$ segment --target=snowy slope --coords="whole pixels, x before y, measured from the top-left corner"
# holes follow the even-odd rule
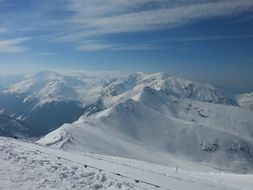
[[[3,114],[12,116],[25,122],[28,123],[32,132],[32,136],[40,136],[45,134],[60,126],[64,123],[71,123],[83,114],[86,104],[90,104],[96,102],[98,99],[99,95],[98,91],[100,91],[104,82],[101,78],[77,73],[70,75],[47,71],[42,71],[37,73],[25,74],[24,79],[4,90],[0,91],[0,108]]]
[[[13,131],[24,132],[32,136],[39,136],[51,132],[38,141],[41,146],[0,137],[0,189],[28,189],[33,186],[37,189],[98,189],[157,189],[156,185],[163,189],[252,189],[252,175],[227,174],[219,172],[253,173],[253,113],[251,109],[251,94],[242,95],[237,98],[212,86],[161,73],[148,74],[142,73],[136,73],[126,78],[117,78],[102,76],[93,76],[82,73],[59,73],[45,71],[37,73],[25,75],[20,82],[11,85],[6,89],[0,91],[0,113],[12,116],[7,119],[0,116],[0,127],[3,126],[0,135],[9,136],[17,136]],[[16,118],[23,120],[29,124],[28,128],[24,127]],[[83,163],[93,167],[84,168]],[[4,175],[8,170],[12,175]],[[138,179],[140,183],[136,183],[134,179]]]
[[[199,172],[192,170],[184,170],[180,168],[170,167],[153,164],[146,162],[115,157],[111,157],[93,154],[84,154],[76,152],[72,153],[40,146],[33,144],[0,137],[0,148],[1,152],[0,157],[0,189],[91,189],[175,189],[182,190],[186,189],[193,190],[210,190],[214,189],[233,190],[241,190],[239,189],[249,190],[253,188],[253,175],[241,175],[237,174],[216,172],[209,170],[205,172]]]
[[[58,73],[49,71],[43,71],[28,75],[25,79],[5,90],[4,93],[16,94],[20,95],[20,94],[25,96],[23,100],[25,102],[30,101],[34,99],[37,101],[37,106],[41,106],[46,103],[49,103],[55,101],[76,101],[80,102],[82,101],[80,96],[76,89],[86,88],[86,84],[81,80],[75,79],[75,77],[68,76],[62,75]]]
[[[221,104],[236,105],[236,102],[232,96],[210,85],[199,83],[181,78],[162,73],[147,74],[143,73],[136,73],[124,78],[118,78],[106,76],[102,74],[100,75],[91,76],[81,73],[76,73],[62,74],[50,71],[41,71],[41,72],[23,75],[24,79],[6,89],[1,91],[2,94],[15,95],[13,96],[21,97],[23,102],[34,101],[36,106],[41,106],[47,103],[61,101],[75,101],[87,105],[94,103],[100,98],[105,99],[105,101],[109,101],[113,104],[114,101],[118,99],[127,99],[141,92],[144,88],[148,86],[172,95],[179,97],[187,98],[200,101],[217,103]]]
[[[157,111],[165,116],[169,116],[177,118],[181,120],[187,121],[208,126],[231,133],[246,139],[253,141],[253,112],[249,111],[236,106],[231,106],[198,101],[193,100],[184,98],[178,98],[174,96],[168,95],[161,91],[157,91],[147,86],[142,92],[132,98],[139,102],[152,109]]]
[[[253,150],[253,145],[252,112],[232,106],[220,105],[172,97],[163,92],[159,92],[150,88],[146,88],[140,94],[118,104],[98,114],[88,118],[82,117],[77,121],[72,124],[66,124],[45,136],[45,137],[38,141],[40,144],[49,145],[67,150],[73,150],[93,152],[110,155],[131,158],[172,165],[178,164],[182,167],[189,167],[189,165],[196,163],[213,167],[218,167],[227,170],[233,170],[239,172],[252,172]],[[185,162],[190,162],[184,166],[176,161],[179,157],[184,158]],[[188,107],[191,102],[192,108]],[[175,105],[175,101],[180,102]]]
[[[41,71],[41,72],[26,74],[21,77],[19,82],[10,80],[6,89],[0,91],[0,109],[1,113],[8,115],[28,123],[32,132],[32,136],[41,136],[57,128],[65,123],[72,123],[82,115],[90,116],[111,107],[136,95],[142,91],[147,86],[179,98],[186,98],[198,101],[232,105],[238,105],[232,96],[210,85],[199,83],[162,73],[147,74],[143,73],[135,73],[126,78],[114,77],[102,72],[95,75],[75,72],[64,73],[60,73],[49,71]]]
[[[239,95],[237,98],[238,104],[242,107],[247,108],[253,111],[253,91],[252,93],[248,93]]]
[[[131,75],[127,78],[123,80],[117,80],[109,84],[103,89],[102,94],[105,96],[117,96],[121,95],[120,98],[125,98],[129,95],[136,94],[140,92],[146,87],[151,87],[157,90],[161,90],[167,94],[173,95],[179,97],[187,98],[200,101],[207,102],[211,102],[220,104],[237,105],[236,100],[230,95],[210,85],[206,84],[199,83],[186,79],[173,76],[163,73],[146,74],[144,73],[136,73]]]
[[[86,168],[82,165],[75,162],[75,155],[61,152],[55,152],[52,150],[42,149],[36,145],[15,141],[5,138],[0,138],[0,148],[1,152],[0,157],[0,189],[10,190],[13,189],[39,189],[37,190],[46,189],[44,190],[51,189],[148,189],[143,185],[135,185],[134,182],[127,179],[121,179],[120,177],[105,173],[106,172],[100,172],[96,169],[90,168]],[[71,156],[74,161],[69,161],[62,159],[58,159],[59,156],[64,157],[64,154],[67,158]],[[79,161],[81,157],[84,164],[86,161],[85,157],[79,156]]]
[[[26,77],[22,74],[2,74],[1,72],[0,77],[0,90],[2,90],[11,86],[12,85],[13,85],[24,79]]]

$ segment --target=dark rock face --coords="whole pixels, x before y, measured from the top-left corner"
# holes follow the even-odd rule
[[[44,135],[53,130],[56,129],[65,123],[71,123],[73,122],[81,116],[82,107],[77,103],[75,102],[51,102],[53,103],[48,103],[42,106],[37,108],[30,113],[24,120],[27,123],[31,126],[32,134],[34,136],[40,136]]]
[[[89,116],[90,116],[104,110],[105,108],[106,110],[106,108],[102,99],[99,99],[98,101],[93,104],[88,105],[84,107],[83,115],[88,117]]]
[[[23,122],[9,116],[4,115],[0,115],[0,136],[4,136],[8,137],[17,138],[27,137],[32,134],[31,133],[31,132],[28,125],[27,125]]]

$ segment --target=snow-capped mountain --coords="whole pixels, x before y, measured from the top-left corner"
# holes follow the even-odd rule
[[[38,143],[68,150],[84,151],[143,160],[159,163],[177,165],[183,166],[182,162],[177,162],[177,158],[183,158],[191,163],[187,167],[194,163],[202,163],[202,164],[240,172],[253,171],[253,120],[253,112],[236,106],[210,103],[176,96],[168,93],[162,89],[158,90],[150,87],[145,87],[142,91],[128,99],[120,102],[110,108],[103,111],[88,118],[84,116],[72,124],[66,124],[39,140]]]
[[[14,118],[4,115],[0,115],[0,136],[11,137],[26,138],[31,132],[26,124]]]
[[[62,187],[57,180],[61,175],[65,187],[72,187],[73,183],[77,189],[82,187],[84,175],[95,176],[97,181],[87,177],[85,185],[94,189],[98,185],[106,189],[122,187],[133,189],[155,189],[155,186],[136,183],[136,179],[162,187],[211,189],[218,188],[229,189],[236,186],[236,181],[243,185],[244,189],[252,189],[251,180],[245,181],[243,176],[233,174],[229,177],[216,173],[209,174],[204,172],[220,172],[224,170],[228,172],[253,173],[253,113],[245,105],[249,105],[249,101],[243,105],[239,99],[212,86],[191,81],[160,73],[152,74],[136,73],[126,78],[98,77],[88,76],[82,73],[60,74],[53,72],[40,72],[33,74],[26,75],[17,83],[13,84],[1,91],[0,96],[0,114],[9,113],[12,117],[0,115],[0,135],[12,137],[37,136],[44,134],[55,128],[60,127],[39,140],[38,143],[47,147],[1,138],[4,152],[0,158],[13,171],[17,168],[27,168],[22,180],[29,182],[35,187],[39,186],[28,173],[32,171],[40,176],[46,171],[42,178],[51,181],[45,176],[53,176],[52,184],[56,187]],[[88,171],[82,164],[100,168],[100,169]],[[16,189],[26,188],[25,184],[19,187],[17,183],[12,183]],[[5,158],[12,154],[16,155],[8,163]],[[109,185],[105,179],[109,181],[114,181],[116,185]],[[76,166],[71,162],[80,162],[82,166]],[[118,175],[128,176],[123,181]],[[12,172],[12,178],[19,178],[16,174]],[[15,118],[19,118],[30,124],[26,124]],[[116,179],[111,177],[111,173],[115,173]],[[40,183],[45,185],[45,189],[50,188],[44,183]],[[56,148],[61,150],[50,149],[50,147]],[[125,158],[136,159],[138,160],[130,160]],[[57,164],[57,170],[53,170]],[[24,150],[19,147],[25,146]],[[48,165],[43,163],[47,160]],[[3,171],[7,168],[2,166]],[[106,171],[102,176],[101,172]],[[72,124],[62,124],[67,122]],[[129,182],[124,187],[125,182]]]
[[[25,74],[24,79],[6,89],[0,91],[0,110],[5,114],[19,119],[28,123],[32,131],[32,136],[40,136],[47,133],[52,130],[55,129],[64,123],[71,123],[83,114],[85,107],[96,102],[98,100],[99,94],[104,83],[104,79],[94,76],[90,76],[78,73],[66,75],[48,71],[44,71],[36,73]]]
[[[24,74],[0,74],[0,90],[2,90],[11,86],[12,85],[13,85],[17,83],[25,78]]]
[[[76,101],[81,103],[85,103],[89,100],[86,99],[88,95],[95,95],[95,91],[94,87],[99,88],[102,84],[103,81],[100,79],[95,79],[95,77],[92,78],[85,75],[79,75],[75,76],[65,75],[50,71],[42,71],[37,73],[28,75],[26,79],[22,80],[18,83],[13,85],[9,88],[2,92],[5,93],[23,95],[24,97],[23,101],[25,102],[35,100],[38,102],[35,106],[41,106],[47,103],[55,102],[68,101]],[[93,88],[92,93],[90,92],[90,88]],[[86,91],[83,95],[82,93]]]
[[[253,92],[251,93],[242,94],[238,96],[237,95],[238,104],[242,107],[249,108],[247,109],[253,110]]]
[[[138,94],[146,87],[151,87],[164,93],[170,95],[180,98],[186,98],[199,101],[230,105],[237,105],[236,100],[230,95],[210,85],[199,83],[162,73],[146,74],[141,72],[133,74],[126,78],[111,76],[105,73],[90,74],[73,72],[69,73],[58,73],[50,71],[42,71],[35,73],[30,73],[23,75],[18,75],[20,80],[16,84],[14,79],[4,89],[0,91],[0,109],[3,114],[8,115],[26,122],[30,127],[33,132],[33,136],[41,136],[57,128],[65,123],[72,123],[83,114],[87,117],[109,108]]]
[[[202,171],[206,169],[211,170],[221,170],[253,173],[253,113],[250,109],[251,95],[236,96],[207,84],[200,83],[162,73],[147,74],[139,72],[126,77],[109,76],[102,74],[91,75],[84,73],[59,73],[47,71],[40,72],[23,75],[18,82],[5,83],[5,87],[0,92],[0,113],[9,117],[1,117],[2,130],[0,135],[11,136],[26,135],[32,137],[47,134],[37,142],[41,145],[45,145],[73,152],[77,151],[81,154],[87,152],[147,161],[170,166]]]
[[[178,98],[174,96],[169,95],[169,96],[161,91],[157,91],[147,86],[142,92],[137,95],[133,97],[133,99],[152,109],[157,111],[165,116],[174,117],[186,121],[208,126],[226,131],[253,140],[253,133],[252,122],[253,124],[252,112],[236,106],[208,103],[210,102],[203,102],[189,99],[185,98]]]
[[[127,94],[131,96],[140,92],[146,87],[151,87],[158,91],[162,91],[167,94],[182,98],[186,98],[206,102],[210,102],[220,104],[233,105],[237,105],[237,103],[233,96],[208,84],[204,84],[181,78],[162,73],[147,74],[138,72],[129,76],[129,77],[125,79],[121,79],[114,81],[106,86],[105,87],[102,92],[102,95],[111,97],[117,96],[121,98],[121,99],[126,96],[128,98]]]

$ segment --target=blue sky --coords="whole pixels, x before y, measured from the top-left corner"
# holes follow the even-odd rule
[[[229,88],[253,90],[253,0],[247,0],[132,0],[45,0],[41,1],[27,0],[0,0],[0,72],[15,72],[45,69],[98,70],[118,70],[122,72],[132,72],[136,71],[157,72],[161,71]]]

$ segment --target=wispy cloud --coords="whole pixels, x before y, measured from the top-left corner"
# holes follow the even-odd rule
[[[83,43],[76,48],[76,50],[81,51],[98,51],[111,49],[115,47],[115,45],[111,44],[105,44],[97,42],[87,42]]]
[[[141,0],[127,1],[120,0],[115,3],[115,1],[103,0],[104,3],[89,3],[84,0],[72,0],[68,8],[76,13],[72,18],[67,21],[70,24],[78,26],[76,31],[72,31],[58,36],[53,39],[55,41],[76,41],[84,38],[88,38],[101,35],[117,33],[135,32],[139,32],[158,29],[167,27],[168,28],[176,27],[192,22],[208,18],[224,16],[228,16],[247,11],[253,7],[253,0],[232,0],[230,1],[224,0],[212,2],[213,1],[187,1],[189,2],[181,1],[167,1],[149,0],[145,1]],[[147,7],[151,3],[155,4],[154,8],[149,8],[143,9],[143,7]]]
[[[44,32],[45,37],[37,42],[41,41],[54,42],[74,43],[76,50],[81,51],[113,50],[148,49],[154,49],[151,44],[138,45],[132,44],[128,46],[124,45],[106,44],[97,41],[109,35],[124,33],[142,32],[158,30],[159,29],[179,27],[197,21],[212,18],[229,16],[251,11],[253,8],[253,1],[251,0],[170,0],[100,0],[96,1],[86,0],[55,0],[54,2],[46,0],[42,4],[34,1],[33,10],[29,11],[21,11],[22,15],[17,15],[20,13],[13,13],[5,17],[9,21],[4,24],[8,25],[14,18],[13,29],[16,33],[20,32],[30,34],[34,31]],[[15,45],[12,50],[21,51],[26,48]],[[211,40],[211,38],[195,38],[194,40]],[[95,39],[98,43],[85,43]],[[19,18],[20,16],[19,23],[15,23],[15,18]],[[5,28],[0,28],[0,33],[5,31]]]
[[[116,47],[111,50],[116,51],[120,51],[127,50],[134,51],[132,50],[137,51],[148,50],[152,50],[161,49],[161,47],[159,47],[159,48],[152,44],[135,44],[133,45],[121,45]]]
[[[2,27],[0,27],[0,33],[6,33],[7,31],[7,29]],[[0,2],[1,2],[1,1],[0,0]]]
[[[54,53],[46,52],[37,52],[39,53],[35,53],[35,55],[40,56],[50,56],[54,55]]]
[[[246,39],[253,38],[253,35],[222,35],[218,36],[203,36],[191,37],[177,38],[165,39],[166,41],[179,42],[190,42],[205,41],[222,40],[244,39]]]
[[[25,37],[23,38],[19,38],[4,40],[0,40],[0,53],[12,53],[23,52],[28,50],[28,48],[27,48],[22,44],[26,41],[31,39],[29,38],[25,38]]]
[[[145,50],[153,50],[158,48],[151,44],[136,44],[132,45],[126,44],[117,44],[101,43],[97,41],[89,41],[87,42],[82,44],[76,48],[76,50],[81,51],[100,51],[104,50],[111,51],[117,51],[130,50],[128,51],[137,50],[135,51],[140,50],[138,51]]]

